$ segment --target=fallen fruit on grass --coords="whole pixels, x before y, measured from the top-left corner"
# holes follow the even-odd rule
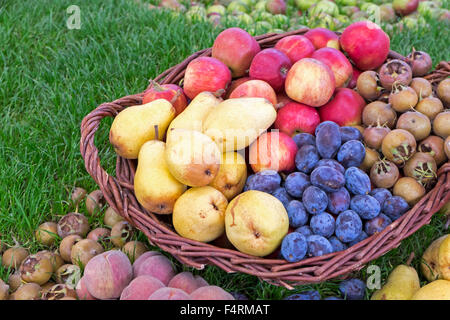
[[[173,213],[173,224],[175,229],[182,237],[203,242],[209,242],[219,237],[223,233],[225,228],[224,223],[224,215],[228,202],[224,195],[219,191],[210,186],[195,187],[188,190],[176,201]]]
[[[115,211],[112,207],[108,207],[105,212],[103,221],[108,227],[112,228],[117,222],[122,221],[124,220],[122,216]]]
[[[279,50],[288,56],[292,63],[292,64],[304,58],[309,57],[314,53],[315,47],[309,39],[304,36],[300,35],[294,35],[288,36],[282,38],[276,43],[275,48]]]
[[[211,110],[215,108],[222,100],[217,97],[222,91],[217,92],[219,93],[203,92],[199,93],[189,104],[185,110],[180,114],[171,122],[167,131],[167,138],[166,140],[170,139],[170,134],[173,128],[191,130],[202,132],[203,123],[205,119]]]
[[[193,60],[187,65],[184,77],[183,89],[185,93],[190,99],[194,99],[199,93],[206,91],[215,92],[221,89],[226,90],[232,79],[232,75],[229,68],[221,61],[215,58],[209,57],[200,57]]]
[[[422,257],[421,268],[422,273],[428,281],[433,281],[439,279],[450,280],[450,235],[444,235],[433,241],[430,245],[425,251]]]
[[[251,97],[256,97],[265,98],[271,102],[275,108],[277,104],[277,96],[275,92],[271,86],[266,82],[262,80],[249,80],[240,85],[233,90],[228,98],[234,99],[232,98]]]
[[[382,152],[385,157],[389,160],[393,162],[398,165],[403,165],[413,156],[416,151],[416,141],[413,135],[409,132],[405,130],[401,129],[394,129],[387,134],[383,140],[382,145]]]
[[[402,197],[408,204],[412,207],[425,195],[426,191],[422,184],[419,183],[416,179],[409,177],[402,177],[398,179],[393,188],[393,195]]]
[[[398,85],[409,86],[412,80],[412,72],[411,68],[405,61],[397,59],[392,59],[381,66],[379,72],[379,76],[380,82],[383,87],[388,90],[392,90],[394,85]]]
[[[53,222],[46,222],[42,224],[41,224],[35,232],[35,235],[38,242],[46,246],[51,246],[54,242],[57,236],[57,224]]]
[[[23,284],[20,272],[18,271],[20,270],[16,270],[15,272],[9,275],[8,279],[8,283],[10,287],[10,291],[13,292],[15,291]]]
[[[415,12],[419,4],[419,0],[394,0],[392,4],[394,10],[397,14],[401,16],[405,16]]]
[[[361,21],[353,23],[346,28],[342,34],[339,41],[341,46],[355,64],[358,69],[363,71],[376,69],[383,64],[387,57],[389,52],[390,42],[389,36],[376,24],[370,21]]]
[[[109,229],[105,228],[97,228],[89,232],[86,238],[97,242],[101,244],[105,244],[110,243],[110,240],[111,232]]]
[[[135,270],[134,277],[138,277],[141,276],[146,275],[154,277],[158,279],[165,285],[167,285],[171,279],[175,276],[176,273],[173,265],[168,258],[160,254],[154,254],[156,255],[151,255],[145,258],[139,265]]]
[[[186,185],[194,187],[198,187],[208,185],[214,179],[218,172],[220,167],[220,163],[221,153],[219,148],[209,136],[200,132],[196,131],[181,129],[171,129],[170,134],[170,138],[167,142],[164,154],[166,164],[168,169],[174,178]]]
[[[146,245],[142,242],[138,241],[129,241],[122,247],[122,251],[128,256],[131,262],[133,262],[137,259],[144,253],[148,251],[148,249]]]
[[[15,292],[11,294],[10,299],[11,300],[39,300],[41,297],[42,290],[41,286],[36,283],[25,283],[20,286]]]
[[[114,225],[111,231],[111,241],[116,247],[121,248],[131,239],[134,233],[134,231],[131,225],[126,221],[120,221]]]
[[[66,264],[65,264],[58,269],[55,274],[56,276],[56,282],[64,284],[71,288],[75,288],[77,285],[82,275],[82,273],[81,269],[78,265]]]
[[[270,102],[263,98],[237,98],[226,100],[222,102],[208,114],[203,124],[203,132],[210,137],[218,145],[220,150],[224,152],[240,150],[250,145],[259,135],[270,127],[275,121],[277,114],[276,110]]]
[[[349,126],[361,124],[363,110],[366,104],[363,98],[355,91],[348,88],[337,88],[330,101],[318,109],[321,121],[332,121],[336,123],[340,126]]]
[[[45,300],[60,300],[64,298],[69,297],[76,299],[77,297],[76,291],[72,288],[70,288],[67,286],[63,284],[57,284],[53,286],[47,291],[42,295],[42,299]]]
[[[420,289],[420,282],[419,277],[415,269],[411,266],[402,264],[396,267],[389,275],[386,284],[382,288],[378,290],[372,295],[371,300],[410,300],[413,295]]]
[[[143,275],[134,278],[129,284],[121,293],[120,300],[148,300],[151,295],[157,290],[165,287],[164,283],[163,283],[158,279],[154,277],[147,275]]]
[[[258,137],[258,139],[250,146],[249,155],[249,163],[255,173],[265,170],[271,170],[289,172],[295,169],[295,157],[298,149],[296,144],[290,136],[282,132],[273,131],[264,133]]]
[[[450,300],[450,281],[444,280],[436,280],[419,289],[412,297],[411,300]]]
[[[189,294],[190,294],[197,289],[204,286],[208,284],[196,277],[190,272],[181,272],[173,277],[170,281],[167,286],[173,288],[177,288],[182,290]]]
[[[274,48],[269,48],[261,51],[254,57],[250,65],[249,74],[252,79],[262,80],[266,82],[276,91],[281,91],[284,87],[284,85],[288,72],[292,65],[292,63],[288,56],[282,52]]]
[[[90,260],[85,267],[84,274],[85,283],[88,290],[91,295],[98,299],[114,299],[119,298],[123,290],[130,282],[133,276],[133,272],[131,264],[127,256],[123,252],[116,250],[111,250],[96,256]]]
[[[151,81],[152,87],[145,91],[142,102],[143,105],[159,99],[164,99],[170,102],[175,109],[175,116],[181,113],[187,106],[187,100],[182,88],[174,84],[165,84],[161,85],[154,81]]]
[[[57,224],[57,232],[60,237],[64,239],[66,237],[72,235],[78,235],[84,238],[88,232],[90,228],[89,222],[86,216],[82,214],[73,212],[67,214],[60,219]]]
[[[222,193],[226,197],[228,201],[234,198],[237,194],[241,193],[244,187],[247,176],[247,166],[244,157],[240,153],[234,152],[225,152],[227,153],[222,153],[221,164],[218,172],[216,176],[213,180],[209,185]]]
[[[110,129],[109,138],[110,142],[114,147],[116,153],[125,158],[130,159],[137,159],[141,148],[145,142],[155,139],[162,140],[167,128],[175,115],[175,109],[169,101],[162,99],[158,99],[147,104],[128,107],[122,111],[115,117]]]
[[[323,28],[314,28],[305,33],[304,36],[309,39],[314,46],[316,50],[325,47],[329,47],[340,50],[339,49],[340,47],[339,42],[339,38],[335,33],[330,30]]]
[[[270,254],[280,245],[283,238],[288,233],[289,221],[286,210],[283,205],[278,199],[271,195],[260,191],[251,190],[240,194],[230,202],[225,213],[225,221],[226,233],[229,240],[239,251],[256,256],[264,256]]]
[[[85,282],[85,278],[83,277],[81,277],[76,286],[75,291],[76,289],[77,298],[80,300],[97,300],[96,298],[91,295],[87,289]]]
[[[53,272],[53,267],[51,261],[47,258],[41,255],[30,255],[22,261],[19,270],[21,274],[22,280],[26,282],[32,282],[41,285],[45,283],[50,279]]]
[[[134,179],[134,185],[136,198],[143,207],[151,212],[159,214],[168,214],[172,212],[175,201],[186,190],[186,186],[174,178],[170,172],[164,155],[166,148],[166,143],[152,139],[143,145],[139,153],[138,164]]]
[[[62,258],[58,253],[49,251],[47,250],[43,250],[36,253],[37,256],[41,256],[46,258],[50,260],[51,263],[53,268],[53,272],[55,272],[64,264],[64,260]]]
[[[192,299],[187,293],[180,289],[164,287],[157,290],[147,299],[150,300],[192,300]]]
[[[243,76],[247,72],[254,57],[261,49],[258,43],[251,35],[241,28],[233,27],[234,28],[229,28],[221,32],[216,38],[212,47],[212,57],[221,61],[231,69],[233,79],[234,78]]]
[[[444,111],[436,115],[435,119],[433,121],[433,132],[437,135],[445,139],[450,135],[450,111]]]
[[[9,296],[9,285],[7,285],[4,281],[0,279],[0,301],[3,300],[8,300]]]
[[[22,247],[15,246],[17,247],[12,247],[6,250],[3,254],[1,261],[2,261],[2,265],[6,268],[18,269],[23,260],[29,255],[29,254],[28,250]]]
[[[60,244],[59,248],[59,252],[64,261],[69,262],[71,262],[71,251],[74,244],[82,239],[83,238],[78,235],[74,234],[75,235],[70,235],[64,238],[63,239]]]
[[[87,262],[95,256],[103,252],[104,251],[102,245],[96,241],[91,239],[84,239],[79,241],[72,247],[71,254],[71,262],[75,265],[79,265],[83,267],[87,264]]]
[[[79,187],[75,187],[72,192],[71,195],[71,199],[74,204],[77,205],[84,199],[87,194],[87,191],[84,189]]]
[[[204,286],[197,289],[190,294],[190,297],[194,300],[235,300],[234,297],[223,289],[217,286],[209,285],[208,286]]]

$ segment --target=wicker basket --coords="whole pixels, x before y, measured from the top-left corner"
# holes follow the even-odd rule
[[[215,265],[229,273],[238,272],[254,275],[268,282],[291,289],[296,285],[319,282],[341,276],[360,269],[368,262],[399,246],[401,241],[412,234],[424,225],[429,223],[431,218],[450,198],[450,162],[445,163],[438,171],[438,179],[434,188],[429,192],[409,211],[382,231],[343,251],[307,259],[294,263],[290,263],[281,259],[271,259],[254,257],[234,250],[217,247],[213,245],[187,239],[180,236],[174,231],[166,216],[156,215],[145,210],[137,201],[134,194],[133,181],[136,168],[136,160],[128,160],[118,156],[116,164],[116,177],[111,176],[101,167],[97,149],[94,143],[94,137],[102,119],[106,117],[114,117],[126,107],[141,104],[144,92],[138,94],[127,96],[109,103],[103,103],[85,117],[82,122],[80,149],[88,172],[96,182],[103,193],[109,205],[122,215],[125,219],[146,235],[151,243],[172,255],[183,264],[199,269],[207,265]],[[179,83],[183,78],[187,63],[200,56],[210,56],[211,48],[195,53],[179,64],[162,73],[155,80],[162,84],[167,83]],[[273,47],[279,39],[288,35],[304,34],[308,29],[305,28],[282,34],[268,34],[256,37],[262,48]],[[442,61],[433,72],[426,76],[431,82],[438,82],[450,75],[450,64]],[[406,59],[402,56],[391,51],[388,57]]]

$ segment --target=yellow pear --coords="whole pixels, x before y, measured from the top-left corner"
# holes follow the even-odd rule
[[[165,143],[157,140],[152,140],[145,143],[140,149],[137,168],[134,179],[134,187],[136,198],[143,207],[149,211],[159,214],[168,214],[172,213],[175,202],[186,190],[186,186],[175,179],[170,173],[166,164],[164,154],[166,147]]]
[[[128,159],[137,159],[141,146],[146,142],[150,140],[157,139],[162,140],[169,125],[175,115],[175,109],[170,102],[164,99],[158,99],[146,104],[128,107],[119,113],[115,118],[111,126],[109,134],[109,139],[117,154]]]
[[[436,280],[419,289],[410,300],[450,300],[450,281],[446,280]]]
[[[378,290],[372,295],[371,300],[409,300],[420,288],[420,281],[417,272],[413,267],[406,265],[399,265],[393,270],[389,276],[385,285],[379,290]]]
[[[209,185],[220,191],[229,201],[232,199],[243,190],[247,177],[247,166],[244,157],[240,154],[236,152],[228,152],[226,153],[222,153],[220,169],[216,176],[213,180]]]
[[[219,148],[210,137],[200,132],[191,130],[172,128],[169,134],[171,137],[167,143],[167,147],[165,153],[165,158],[170,172],[177,180],[186,185],[196,187],[208,185],[215,177],[219,171],[221,155]]]
[[[247,98],[242,98],[228,99],[222,102],[209,113],[204,122],[203,127],[203,133],[211,137],[218,145],[222,152],[240,150],[250,145],[256,138],[270,127],[275,121],[277,114],[275,108],[267,99],[261,98]]]
[[[168,129],[169,133],[171,128],[178,128],[197,131],[202,131],[203,122],[207,116],[222,100],[222,99],[216,97],[216,95],[210,92],[202,92],[195,97],[190,103],[170,124]]]
[[[189,188],[176,202],[173,212],[173,225],[175,229],[182,237],[203,242],[208,242],[213,240],[222,235],[225,229],[224,220],[225,212],[228,202],[224,195],[221,192],[210,186]]]
[[[289,220],[286,210],[281,202],[273,196],[264,192],[254,190],[250,190],[240,194],[233,199],[228,205],[225,214],[225,226],[226,234],[230,242],[240,251],[244,253],[256,256],[265,256],[273,252],[281,243],[289,228]]]
[[[425,251],[422,258],[421,269],[422,273],[428,281],[433,281],[439,279],[450,280],[450,235],[445,235],[433,241],[431,244]]]

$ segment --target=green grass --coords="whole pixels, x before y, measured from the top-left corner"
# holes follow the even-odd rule
[[[102,1],[98,0],[80,1],[81,17],[81,30],[66,29],[67,8],[75,2],[63,0],[19,1],[0,1],[0,43],[3,48],[0,53],[0,171],[0,226],[1,240],[12,246],[16,241],[34,252],[43,248],[34,240],[33,233],[37,226],[45,221],[57,221],[62,214],[77,210],[69,203],[69,191],[76,185],[91,191],[97,187],[86,171],[79,151],[80,125],[82,118],[98,105],[145,89],[149,80],[195,51],[211,46],[219,31],[204,23],[189,26],[183,17],[176,17],[172,13],[144,10],[130,0]],[[228,290],[243,292],[253,299],[281,299],[290,293],[286,290],[260,281],[255,277],[242,274],[228,274],[216,267],[208,267],[202,271],[193,270],[212,284],[222,286]],[[392,48],[406,55],[412,46],[429,52],[435,62],[449,59],[448,43],[449,39],[448,30],[435,22],[429,28],[412,32],[403,32],[392,35]],[[430,225],[422,228],[399,247],[373,262],[381,267],[383,278],[397,264],[405,262],[411,251],[419,256],[430,242],[444,232],[442,215],[436,215]],[[110,173],[114,173],[115,156],[107,141],[108,125],[112,122],[108,120],[103,122],[96,141],[101,150],[102,163]],[[318,289],[324,296],[336,294],[338,280],[314,285],[297,287],[297,292],[313,288]],[[7,279],[9,271],[0,267],[0,278]],[[101,217],[90,218],[94,226],[101,226]],[[188,269],[176,263],[179,270]],[[83,204],[78,211],[86,212]],[[417,266],[419,258],[412,263]],[[138,239],[145,240],[141,233]]]

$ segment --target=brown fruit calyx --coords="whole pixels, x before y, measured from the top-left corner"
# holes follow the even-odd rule
[[[412,72],[411,68],[407,62],[398,59],[394,59],[381,66],[379,74],[381,85],[386,89],[391,90],[394,83],[405,85],[407,86],[412,80]]]
[[[74,289],[72,289],[67,286],[63,284],[57,284],[53,286],[49,289],[49,290],[45,292],[42,298],[45,300],[58,300],[62,299],[66,297],[71,297],[76,298],[76,293]]]
[[[403,165],[405,164],[407,160],[409,160],[411,156],[414,152],[413,148],[408,143],[404,143],[392,149],[392,153],[395,161],[401,161],[402,166]]]

